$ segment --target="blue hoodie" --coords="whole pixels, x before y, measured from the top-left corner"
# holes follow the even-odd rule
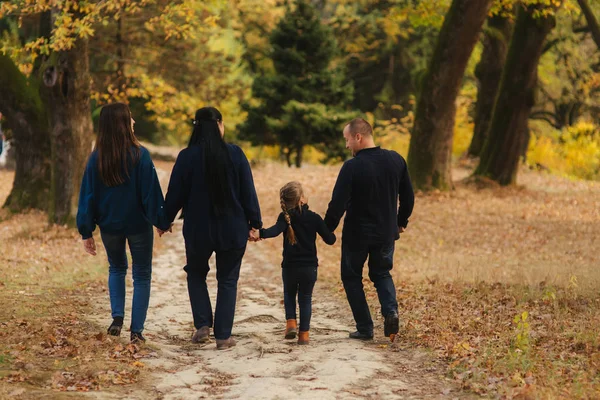
[[[122,184],[112,187],[105,186],[100,177],[97,165],[98,154],[95,150],[89,158],[83,178],[80,192],[77,219],[78,229],[83,239],[91,238],[97,224],[103,232],[114,234],[136,234],[152,229],[152,225],[164,230],[168,229],[170,225],[166,218],[164,207],[164,199],[153,162],[147,149],[140,147],[140,160],[133,166],[129,163],[129,177]]]

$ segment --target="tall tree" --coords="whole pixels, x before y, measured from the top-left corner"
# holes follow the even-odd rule
[[[519,160],[528,135],[528,119],[532,108],[535,103],[534,91],[537,83],[537,68],[542,52],[545,39],[555,25],[554,7],[541,4],[533,5],[519,5],[516,22],[500,84],[491,122],[489,134],[481,154],[480,162],[474,174],[488,177],[504,185],[515,184]]]
[[[45,106],[41,99],[39,92],[39,83],[35,76],[28,78],[23,75],[9,56],[0,54],[0,111],[5,115],[7,124],[13,133],[13,148],[15,152],[16,168],[12,191],[6,201],[5,206],[14,212],[31,208],[47,210],[49,205],[51,159],[49,126]]]
[[[488,18],[486,28],[484,29],[483,50],[480,60],[475,70],[475,75],[478,82],[478,87],[474,121],[474,130],[472,139],[468,151],[468,155],[474,157],[478,157],[485,141],[491,118],[494,104],[505,61],[513,25],[509,15],[498,14]]]
[[[588,27],[592,34],[592,36],[597,46],[600,48],[600,25],[597,20],[590,5],[589,6],[588,0],[577,0],[582,12],[584,15],[588,24]]]
[[[335,53],[336,44],[331,31],[321,23],[319,16],[309,0],[297,0],[293,6],[286,2],[286,12],[270,35],[271,50],[269,57],[272,61],[274,71],[255,78],[252,88],[253,96],[257,105],[247,103],[244,107],[248,114],[246,122],[240,125],[240,137],[251,141],[255,144],[279,144],[290,166],[293,161],[298,168],[302,163],[304,146],[311,144],[315,145],[338,142],[342,108],[351,101],[352,87],[344,81],[344,71],[330,67]],[[336,157],[340,152],[331,155]]]
[[[452,188],[451,167],[451,154],[456,107],[455,102],[469,58],[475,45],[491,4],[491,0],[453,0],[442,26],[434,52],[427,71],[423,78],[419,92],[414,125],[410,142],[408,160],[412,181],[418,189],[428,190],[435,188],[446,190]]]

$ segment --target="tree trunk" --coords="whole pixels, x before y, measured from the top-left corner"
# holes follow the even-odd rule
[[[593,39],[600,49],[600,27],[587,0],[577,0],[580,7],[586,19],[589,28],[592,34]]]
[[[493,16],[488,19],[487,29],[485,29],[484,46],[480,61],[476,67],[475,74],[479,84],[475,112],[473,137],[468,151],[468,155],[474,157],[478,157],[485,141],[491,118],[498,87],[502,74],[502,70],[504,66],[512,29],[512,24],[509,18],[501,16]]]
[[[493,113],[489,134],[481,154],[479,165],[475,171],[476,175],[486,176],[504,185],[515,184],[521,151],[524,147],[528,131],[528,119],[534,103],[534,92],[537,80],[537,69],[545,39],[555,25],[555,18],[552,12],[542,15],[538,15],[541,7],[530,6],[527,10],[520,6],[501,81]]]
[[[414,186],[425,191],[435,188],[447,190],[452,188],[451,167],[451,154],[456,107],[455,102],[469,58],[475,45],[491,4],[491,0],[453,0],[442,26],[430,64],[421,84],[416,110],[415,122],[410,143],[408,161]]]
[[[0,99],[0,111],[7,117],[7,125],[13,133],[13,140],[11,144],[15,153],[16,163],[15,177],[12,190],[4,205],[12,211],[17,212],[32,208],[47,211],[49,206],[50,178],[51,163],[50,158],[50,143],[49,128],[46,111],[40,99],[37,82],[33,79],[27,79],[18,69],[14,63],[8,56],[0,54],[0,85],[2,92]]]
[[[298,168],[300,168],[302,164],[303,160],[303,147],[302,145],[298,145],[296,148],[296,155],[295,166]]]
[[[63,223],[71,221],[73,212],[76,208],[76,201],[86,159],[91,150],[93,128],[90,107],[90,83],[88,51],[88,45],[86,40],[78,39],[75,45],[72,49],[52,55],[44,70],[42,94],[47,106],[51,128],[50,135],[52,164],[51,189],[51,196],[52,202],[49,212],[49,219],[54,222]]]

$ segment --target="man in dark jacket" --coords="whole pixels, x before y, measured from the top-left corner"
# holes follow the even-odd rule
[[[362,281],[362,273],[364,264],[368,257],[369,277],[376,287],[384,319],[384,335],[389,336],[398,332],[399,328],[398,306],[395,287],[390,272],[393,266],[394,244],[406,227],[414,206],[414,195],[406,162],[398,153],[375,146],[372,129],[369,123],[363,119],[357,118],[346,125],[343,132],[347,148],[352,151],[353,158],[344,163],[337,179],[325,218],[326,225],[332,232],[337,227],[343,214],[346,213],[342,235],[341,278],[356,324],[357,331],[350,334],[350,338],[367,340],[373,338],[373,323],[365,296]]]

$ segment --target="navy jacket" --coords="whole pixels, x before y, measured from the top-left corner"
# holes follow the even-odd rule
[[[302,206],[302,212],[297,208],[289,211],[290,219],[295,235],[297,243],[293,245],[289,243],[285,234],[283,237],[283,257],[282,268],[299,267],[314,267],[318,266],[317,250],[315,242],[317,232],[327,245],[332,245],[336,242],[336,236],[328,229],[320,215],[309,210],[306,204]],[[260,229],[260,238],[270,238],[275,237],[282,233],[286,233],[288,226],[282,211],[279,216],[275,225],[267,229]]]
[[[228,177],[233,201],[232,208],[224,215],[216,217],[211,211],[211,206],[207,184],[204,179],[203,144],[189,147],[180,152],[173,169],[170,180],[165,202],[165,207],[168,220],[173,221],[180,209],[184,209],[184,223],[183,232],[186,242],[190,242],[207,249],[218,250],[238,249],[246,246],[250,228],[261,228],[262,224],[259,204],[254,185],[251,169],[247,159],[241,148],[232,144],[227,144],[232,162]]]
[[[133,166],[130,160],[129,177],[123,184],[113,187],[106,187],[101,179],[98,171],[97,162],[98,155],[96,150],[90,155],[82,181],[80,192],[77,219],[78,229],[83,239],[91,238],[97,224],[103,232],[114,234],[137,234],[152,228],[152,224],[164,230],[169,227],[165,212],[163,195],[154,166],[147,149],[140,147],[140,160]]]
[[[399,238],[398,228],[407,226],[414,204],[414,194],[406,163],[403,157],[394,151],[374,147],[359,151],[354,158],[347,161],[343,164],[336,182],[325,218],[326,225],[332,232],[337,227],[342,216],[346,212],[342,236],[344,241],[352,243],[382,244],[392,242]]]

